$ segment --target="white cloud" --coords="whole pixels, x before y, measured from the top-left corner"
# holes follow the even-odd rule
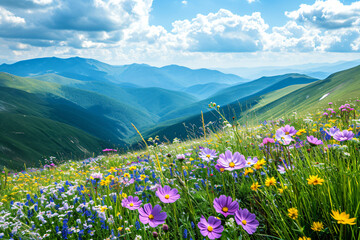
[[[353,27],[360,27],[360,3],[359,1],[351,3],[350,5],[345,5],[338,0],[329,0],[321,1],[317,0],[313,5],[302,4],[299,9],[294,11],[285,13],[288,17],[300,23],[308,24],[320,28],[329,29],[333,29]]]
[[[4,8],[0,7],[0,26],[3,25],[16,25],[25,24],[25,19],[14,15],[13,13],[9,11]]]
[[[260,50],[262,49],[262,36],[268,28],[268,26],[262,18],[260,13],[256,12],[251,15],[240,16],[221,8],[217,13],[211,13],[207,15],[198,14],[194,19],[190,20],[174,21],[171,33],[176,36],[182,43],[181,45],[186,49],[191,51],[208,52],[250,52]]]
[[[181,2],[183,5],[187,5],[188,3],[188,1],[184,0]]]
[[[280,61],[280,56],[291,56],[287,60],[295,59],[296,54],[308,54],[338,52],[360,52],[360,2],[345,5],[337,0],[317,1],[311,5],[302,4],[297,10],[285,13],[289,19],[284,25],[270,28],[259,12],[255,12],[250,15],[238,15],[222,8],[217,12],[205,15],[199,14],[194,19],[189,19],[174,21],[172,30],[168,31],[162,26],[150,25],[149,20],[153,0],[30,0],[25,1],[29,8],[24,12],[25,5],[13,5],[9,7],[13,0],[0,0],[0,16],[0,41],[5,42],[4,46],[8,46],[7,50],[1,49],[0,59],[11,55],[17,59],[22,57],[51,56],[55,54],[62,56],[77,55],[122,63],[138,62],[157,63],[187,63],[196,64],[196,60],[219,65],[233,61],[239,64],[249,63],[240,59],[251,59],[256,62],[255,58],[271,59],[270,55],[277,56],[276,61]],[[34,4],[45,6],[40,8]]]
[[[251,4],[252,3],[258,0],[247,0],[247,2]]]

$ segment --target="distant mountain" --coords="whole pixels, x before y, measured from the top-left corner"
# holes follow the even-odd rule
[[[204,99],[209,97],[211,96],[220,90],[221,90],[230,86],[229,84],[212,83],[209,83],[205,84],[199,84],[191,86],[181,90],[187,93],[189,93],[195,96],[200,99]]]
[[[230,73],[237,74],[249,79],[260,78],[258,77],[265,76],[278,75],[285,74],[290,72],[294,72],[307,75],[316,78],[323,79],[327,77],[333,73],[351,68],[360,65],[360,60],[355,60],[353,61],[341,61],[333,63],[310,63],[301,65],[287,66],[280,67],[278,66],[268,66],[248,68],[243,67],[237,68],[219,68],[219,70],[225,73]]]
[[[24,77],[32,77],[52,73],[65,77],[88,82],[89,81],[105,82],[119,84],[124,83],[128,83],[136,85],[140,87],[158,87],[173,90],[177,90],[198,84],[204,84],[213,82],[225,84],[232,84],[247,81],[240,77],[232,74],[225,74],[215,70],[203,69],[197,69],[195,70],[175,65],[166,66],[161,68],[154,67],[144,64],[135,64],[119,66],[114,66],[92,59],[87,59],[76,57],[64,59],[52,57],[53,58],[42,58],[26,60],[11,64],[4,64],[0,65],[0,72],[5,72]]]
[[[305,75],[297,74],[286,74],[284,75],[268,77],[263,77],[253,81],[229,87],[221,90],[217,92],[210,97],[203,100],[175,110],[170,112],[164,116],[160,120],[161,122],[176,118],[190,116],[198,113],[202,111],[208,111],[208,107],[207,107],[210,102],[214,102],[220,105],[228,104],[242,98],[249,96],[278,83],[282,82],[282,87],[297,84],[303,84],[312,82],[318,80]],[[280,84],[276,85],[280,87]]]
[[[116,84],[108,82],[89,81],[85,82],[60,76],[55,74],[46,74],[38,76],[34,78],[44,81],[58,83],[67,86],[93,92],[98,94],[103,95],[125,104],[129,104],[134,107],[149,114],[156,114],[151,117],[156,120],[167,112],[190,104],[197,101],[197,98],[185,92],[175,91],[159,88],[151,87],[153,88],[141,88],[131,84]]]

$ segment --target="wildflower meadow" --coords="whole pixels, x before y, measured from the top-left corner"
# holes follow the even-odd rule
[[[54,160],[46,166],[36,169],[25,169],[21,172],[13,172],[4,168],[0,180],[0,239],[168,239],[245,239],[307,240],[314,239],[349,239],[360,240],[359,216],[360,212],[360,150],[359,133],[360,129],[359,112],[360,102],[356,100],[345,103],[329,103],[324,111],[301,116],[296,114],[282,119],[264,121],[259,125],[243,125],[236,121],[226,120],[213,102],[210,107],[217,111],[223,124],[216,130],[204,128],[203,137],[184,141],[175,140],[171,143],[161,143],[158,138],[143,140],[144,150],[121,154],[115,149],[105,149],[100,156],[79,161],[68,161],[60,164]]]

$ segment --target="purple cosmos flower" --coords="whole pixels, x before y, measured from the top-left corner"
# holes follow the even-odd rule
[[[130,196],[128,198],[124,198],[122,201],[121,205],[124,207],[129,209],[130,210],[134,210],[139,209],[142,202],[136,195],[136,197]]]
[[[205,237],[207,236],[210,239],[215,239],[220,238],[224,229],[224,228],[221,224],[221,220],[216,218],[217,217],[210,216],[208,222],[203,215],[200,219],[200,221],[198,224],[198,226],[202,235]]]
[[[175,188],[171,189],[169,186],[165,185],[164,187],[159,187],[156,192],[156,196],[158,196],[160,200],[164,203],[173,203],[179,199],[180,197],[179,193],[178,195],[178,190]]]
[[[292,136],[296,134],[297,132],[297,130],[293,127],[289,125],[287,125],[284,127],[279,128],[286,134],[284,135],[288,135]]]
[[[339,131],[339,129],[335,127],[330,128],[329,130],[325,130],[326,133],[330,136],[334,136],[335,133]]]
[[[322,141],[318,139],[313,136],[307,136],[307,139],[310,144],[314,146],[321,145],[324,143]]]
[[[248,157],[246,161],[246,163],[245,167],[251,167],[253,165],[257,163],[258,159],[257,157],[251,158],[252,157]]]
[[[228,150],[224,153],[226,154],[220,154],[219,158],[216,162],[226,170],[231,171],[244,168],[246,163],[245,157],[238,152],[235,152],[233,155],[231,151]]]
[[[217,157],[217,155],[216,150],[213,150],[208,148],[204,148],[204,150],[203,148],[199,154],[199,157],[203,160],[207,162],[211,161],[212,160]]]
[[[97,181],[100,181],[101,180],[103,176],[102,173],[98,172],[99,173],[93,173],[91,174],[91,178]]]
[[[216,212],[223,214],[226,218],[229,215],[234,215],[235,213],[239,208],[238,202],[234,201],[231,200],[233,199],[229,196],[222,195],[218,198],[215,198],[213,202]]]
[[[249,234],[253,234],[256,230],[256,229],[259,225],[259,223],[256,219],[256,215],[251,213],[246,209],[243,209],[239,208],[235,213],[235,219],[238,225],[241,225],[245,231]]]
[[[344,130],[343,131],[339,131],[334,134],[333,137],[336,140],[341,142],[342,141],[350,140],[354,137],[354,133],[352,131]]]
[[[165,219],[167,218],[167,213],[165,212],[161,212],[162,209],[160,205],[156,205],[153,209],[151,203],[148,203],[143,206],[143,207],[138,209],[139,213],[139,217],[140,221],[144,224],[149,224],[151,228],[152,227],[156,227],[161,224],[165,223]]]
[[[281,128],[276,131],[276,138],[280,143],[284,145],[288,145],[293,141],[294,141],[289,134],[286,134]]]

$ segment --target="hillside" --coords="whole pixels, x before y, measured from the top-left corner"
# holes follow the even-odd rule
[[[263,77],[253,81],[229,87],[221,90],[217,92],[210,97],[182,108],[172,111],[160,119],[160,121],[165,121],[181,117],[185,117],[197,114],[202,111],[208,111],[208,107],[207,107],[210,102],[216,102],[217,104],[222,106],[257,93],[261,94],[261,90],[267,89],[267,91],[272,91],[286,86],[300,84],[304,84],[316,81],[317,79],[309,77],[305,75],[297,74],[286,74],[284,75],[268,77]],[[271,86],[275,86],[272,89]]]
[[[141,88],[134,85],[116,84],[108,82],[89,81],[87,82],[66,78],[56,74],[46,74],[34,77],[37,79],[48,82],[52,82],[71,87],[93,92],[113,99],[119,102],[126,104],[130,103],[134,107],[149,114],[160,115],[161,117],[161,112],[176,109],[190,104],[197,101],[197,98],[192,95],[185,92],[175,91],[155,87],[145,88]],[[153,118],[157,119],[154,115]]]
[[[287,78],[283,78],[276,83],[256,93],[221,107],[220,110],[228,120],[234,117],[244,123],[248,121],[255,123],[262,120],[277,118],[296,111],[302,113],[318,109],[326,108],[329,102],[337,102],[352,98],[358,97],[360,90],[360,66],[333,74],[324,80],[319,80],[311,83],[305,84],[300,81],[295,81],[293,87],[287,80]],[[201,135],[201,116],[198,114],[187,118],[178,119],[179,122],[172,121],[166,122],[162,125],[148,131],[145,135],[150,136],[158,135],[162,137],[166,136],[169,140],[176,137],[184,139],[189,136],[189,131],[186,131],[184,124],[193,131],[192,135]],[[218,114],[212,111],[204,114],[205,123],[218,121]]]
[[[254,109],[253,114],[258,115],[262,120],[270,116],[274,117],[278,117],[295,111],[301,113],[317,110],[321,110],[327,107],[329,102],[338,102],[343,101],[346,99],[358,98],[360,91],[360,66],[358,66],[353,68],[335,73],[324,80],[315,82],[282,97],[257,109]]]
[[[107,129],[117,136],[115,138],[111,137],[105,138],[114,140],[124,139],[135,133],[130,123],[132,122],[141,128],[155,123],[156,117],[140,110],[130,105],[119,102],[111,98],[92,92],[48,82],[44,82],[36,79],[19,77],[5,73],[0,73],[0,86],[18,89],[31,93],[44,95],[48,94],[52,94],[71,102],[81,108],[86,109],[87,112],[93,116],[98,116],[94,119],[104,119],[98,123],[109,128]],[[98,131],[96,127],[92,130]],[[93,118],[88,118],[89,122]],[[88,133],[93,134],[93,131]],[[82,122],[76,124],[82,124]],[[108,123],[110,120],[111,124]]]

